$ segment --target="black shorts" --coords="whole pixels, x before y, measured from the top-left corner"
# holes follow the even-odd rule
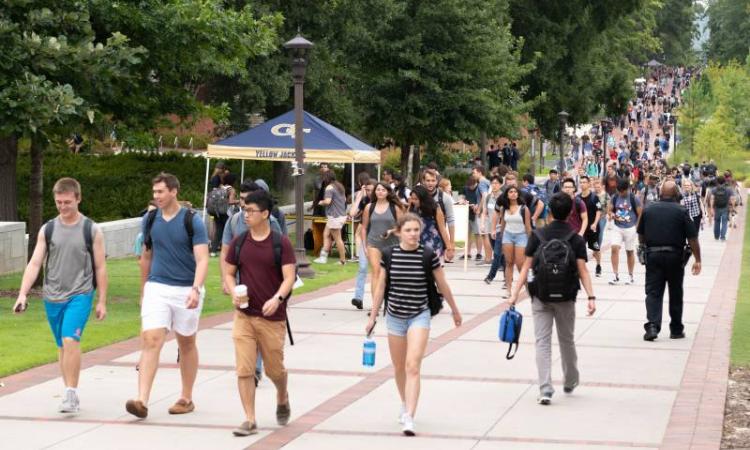
[[[600,251],[599,240],[599,227],[596,232],[592,231],[589,227],[585,232],[583,237],[586,242],[589,249],[593,251]]]

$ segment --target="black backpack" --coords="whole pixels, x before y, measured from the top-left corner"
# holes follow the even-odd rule
[[[85,217],[83,227],[83,234],[86,250],[90,257],[92,269],[92,283],[94,291],[97,288],[96,271],[93,248],[93,234],[92,230],[93,226],[93,221]],[[54,229],[55,219],[52,219],[45,223],[44,234],[47,251],[45,263],[45,271],[49,263],[50,250],[51,242]]]
[[[154,209],[147,213],[145,228],[143,238],[143,243],[147,250],[152,250],[153,242],[151,235],[151,231],[157,214],[158,209]],[[193,218],[195,214],[194,210],[190,208],[186,208],[186,211],[183,222],[188,235],[188,245],[191,253],[193,249],[193,239],[194,235],[193,222]]]
[[[438,291],[433,274],[432,261],[435,254],[433,249],[429,246],[424,246],[422,261],[427,282],[428,300],[428,306],[432,317],[439,313],[443,306],[443,295]],[[397,246],[392,246],[384,249],[382,253],[383,262],[385,263],[386,275],[386,284],[384,292],[384,308],[383,312],[385,316],[387,309],[388,293],[390,286],[390,274],[393,249]]]
[[[716,208],[724,208],[728,206],[729,202],[729,192],[725,186],[720,186],[715,188],[712,194],[713,198],[713,206]]]
[[[534,279],[528,287],[530,293],[544,302],[557,302],[574,300],[579,288],[577,264],[575,254],[570,243],[571,238],[577,234],[573,230],[563,238],[546,239],[540,230],[533,231],[540,243],[534,255],[532,264]]]
[[[228,190],[221,187],[215,187],[210,192],[206,204],[206,209],[209,214],[213,216],[226,215],[229,209],[229,195]]]
[[[280,274],[282,270],[282,255],[281,234],[272,230],[271,232],[274,257],[274,263]],[[240,254],[242,247],[247,239],[248,231],[241,233],[234,242],[234,252],[237,270],[239,274],[241,263]],[[288,314],[286,316],[286,325],[288,334],[290,341],[290,345],[294,345],[293,337],[289,321]],[[287,304],[288,299],[292,296],[292,291],[284,298],[284,303]]]

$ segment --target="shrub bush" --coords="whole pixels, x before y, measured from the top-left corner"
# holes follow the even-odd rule
[[[162,170],[176,175],[181,183],[180,199],[190,201],[196,207],[202,206],[206,163],[205,159],[176,153],[129,153],[117,155],[96,155],[84,154],[74,155],[67,152],[50,151],[44,154],[44,199],[43,216],[45,220],[54,217],[57,213],[50,191],[56,179],[68,176],[75,178],[81,183],[82,189],[81,211],[96,221],[106,221],[134,217],[143,209],[151,198],[151,179]],[[20,220],[28,221],[30,161],[28,153],[20,152],[17,169],[18,205]],[[245,165],[245,178],[263,178],[273,185],[273,172],[272,163],[267,161],[247,161]],[[228,165],[239,176],[241,162],[229,160]]]

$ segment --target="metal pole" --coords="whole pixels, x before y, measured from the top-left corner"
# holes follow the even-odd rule
[[[352,259],[357,255],[355,252],[354,226],[354,221],[352,220],[349,226],[349,240],[350,254]],[[351,197],[353,202],[355,196],[355,162],[353,161],[351,165]]]
[[[206,160],[206,169],[205,174],[204,193],[203,204],[202,219],[205,224],[206,214],[207,197],[208,189],[209,173],[210,163],[210,159],[207,155]]]
[[[245,162],[244,158],[241,162],[241,172],[240,183],[241,185],[243,181],[244,182],[245,163]]]
[[[295,252],[299,275],[303,277],[313,277],[314,273],[307,258],[304,242],[304,167],[304,153],[303,130],[304,126],[303,113],[304,78],[307,61],[304,57],[295,56],[293,60],[294,99],[295,121],[295,158],[298,170],[294,177],[296,224],[295,222],[296,242]]]

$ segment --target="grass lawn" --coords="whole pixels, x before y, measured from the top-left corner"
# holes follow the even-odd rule
[[[38,297],[30,296],[28,309],[23,315],[13,315],[11,311],[20,285],[21,274],[0,277],[0,377],[56,360],[57,349],[46,319],[43,305]],[[140,286],[140,277],[137,261],[133,258],[108,260],[109,287],[108,317],[100,323],[91,314],[82,342],[83,350],[87,351],[136,336],[140,330],[139,298]],[[334,261],[326,265],[313,264],[316,274],[316,278],[304,280],[305,285],[294,291],[297,295],[331,285],[355,277],[358,268],[357,264],[348,264],[342,267]],[[206,296],[202,313],[203,317],[232,310],[229,296],[222,295],[217,258],[211,258],[206,285]]]
[[[732,365],[750,366],[750,332],[747,331],[750,329],[750,226],[746,225],[745,232],[742,259],[742,264],[733,329],[731,356],[731,361]]]

